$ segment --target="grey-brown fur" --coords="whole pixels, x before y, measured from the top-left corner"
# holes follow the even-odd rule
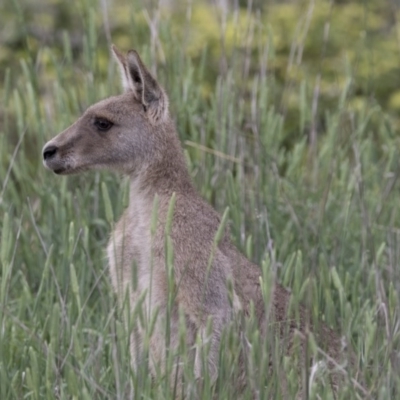
[[[171,347],[177,347],[178,307],[184,311],[188,329],[187,343],[194,346],[196,335],[212,342],[208,366],[212,379],[217,378],[218,346],[222,330],[237,312],[248,313],[252,301],[263,333],[267,330],[264,302],[260,286],[261,269],[249,261],[234,247],[226,231],[217,248],[207,277],[207,268],[211,250],[221,219],[218,213],[198,195],[192,184],[175,128],[168,111],[168,97],[143,64],[136,52],[131,50],[125,57],[113,46],[113,51],[120,68],[125,93],[108,98],[90,107],[76,122],[44,146],[44,165],[58,174],[69,174],[95,168],[108,168],[129,175],[131,181],[129,206],[116,225],[107,248],[112,286],[122,301],[127,290],[132,310],[143,291],[148,290],[145,305],[147,313],[159,309],[159,320],[163,321],[166,311],[168,294],[167,275],[165,263],[165,227],[170,200],[174,192],[176,197],[172,227],[170,233],[174,251],[174,272],[177,294],[171,322]],[[290,347],[296,330],[305,335],[307,318],[303,307],[299,307],[300,320],[290,322],[287,313],[290,293],[277,283],[273,292],[268,324],[273,321],[278,337]],[[343,353],[340,337],[322,323],[316,335],[321,346],[334,361],[340,364]],[[163,331],[160,321],[156,328],[150,342],[150,359],[153,372],[156,364],[160,366],[165,355]],[[142,333],[139,328],[132,336],[131,349],[133,364],[139,362]],[[151,235],[151,220],[155,195],[158,199],[158,224],[153,238]],[[102,132],[97,126],[99,119],[114,122],[108,130]],[[213,319],[212,337],[206,338],[206,323],[209,316]],[[233,301],[228,295],[227,279],[234,283]],[[202,374],[200,362],[195,361],[195,373],[199,378]],[[137,287],[132,287],[132,268],[136,268]],[[337,374],[333,374],[334,387],[337,383]]]

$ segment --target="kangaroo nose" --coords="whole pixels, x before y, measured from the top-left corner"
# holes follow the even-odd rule
[[[53,145],[48,145],[50,146],[45,147],[43,151],[43,156],[44,160],[47,160],[51,158],[55,155],[57,151],[57,147]]]

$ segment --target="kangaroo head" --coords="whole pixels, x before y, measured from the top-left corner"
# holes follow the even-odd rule
[[[109,168],[129,174],[159,156],[162,151],[159,146],[166,141],[171,123],[168,110],[168,99],[164,91],[145,66],[136,51],[132,50],[128,52],[126,56],[120,53],[114,45],[112,51],[119,65],[123,84],[125,90],[123,94],[105,99],[89,107],[81,117],[72,125],[47,143],[43,149],[43,162],[46,167],[58,174],[71,174],[94,168]]]

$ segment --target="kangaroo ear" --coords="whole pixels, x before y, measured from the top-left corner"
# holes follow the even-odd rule
[[[130,50],[127,55],[127,61],[128,69],[130,76],[136,92],[141,95],[141,100],[144,105],[148,106],[154,101],[158,101],[162,94],[158,84],[147,69],[141,60],[138,54],[135,50]]]
[[[118,49],[115,45],[112,45],[112,50],[114,57],[114,58],[119,66],[122,83],[122,85],[125,91],[130,90],[131,90],[131,86],[128,71],[126,60],[126,58]]]
[[[168,100],[167,96],[162,88],[154,78],[143,63],[138,54],[135,50],[130,50],[125,58],[114,45],[112,49],[116,59],[120,67],[124,89],[133,91],[138,101],[140,101],[151,119],[155,122],[164,119],[168,114]]]

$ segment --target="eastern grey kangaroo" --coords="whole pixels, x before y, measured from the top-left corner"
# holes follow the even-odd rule
[[[143,63],[136,51],[132,50],[125,55],[113,46],[112,50],[121,72],[124,93],[101,101],[93,105],[72,125],[47,143],[43,150],[44,165],[57,174],[66,175],[96,168],[106,168],[127,174],[130,179],[130,195],[129,206],[116,225],[109,241],[107,250],[112,287],[121,301],[128,296],[132,310],[146,291],[144,306],[147,312],[158,311],[158,320],[162,321],[166,314],[168,298],[168,272],[166,268],[166,227],[171,198],[174,197],[173,217],[168,233],[173,246],[173,279],[177,290],[171,315],[171,338],[169,346],[173,349],[178,346],[178,321],[180,312],[184,313],[187,329],[187,343],[193,347],[198,337],[210,345],[207,369],[212,381],[218,377],[219,344],[223,330],[237,313],[248,314],[252,303],[262,336],[273,323],[273,330],[291,352],[297,331],[304,348],[310,325],[308,315],[300,304],[297,318],[288,315],[288,307],[291,297],[290,292],[278,284],[274,284],[268,317],[260,283],[261,269],[243,256],[232,243],[227,228],[215,247],[215,237],[221,223],[221,217],[195,190],[188,171],[175,127],[169,113],[169,102],[165,92]],[[315,334],[319,344],[324,349],[327,363],[333,370],[339,365],[345,352],[339,336],[321,322]],[[155,374],[156,367],[164,366],[165,348],[164,330],[160,321],[150,339],[150,369]],[[130,351],[134,365],[139,362],[144,332],[138,327],[131,335]],[[195,376],[200,378],[204,372],[200,358],[194,353]],[[157,222],[152,233],[152,215],[155,198],[157,198]],[[333,386],[337,389],[340,371],[333,374]],[[206,331],[207,322],[211,317],[212,323],[211,334]],[[132,274],[136,274],[137,280],[132,280]]]

